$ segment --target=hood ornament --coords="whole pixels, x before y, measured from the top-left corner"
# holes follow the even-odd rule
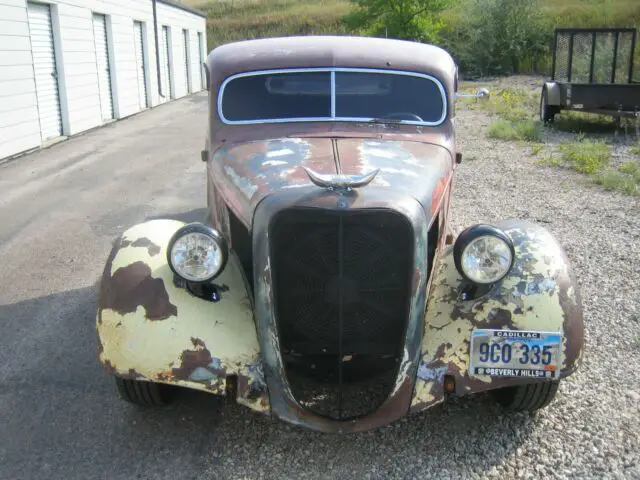
[[[314,171],[307,167],[303,167],[312,183],[313,183],[317,186],[331,190],[338,189],[350,190],[368,185],[376,176],[379,172],[379,168],[369,173],[361,175],[329,174],[321,174]]]

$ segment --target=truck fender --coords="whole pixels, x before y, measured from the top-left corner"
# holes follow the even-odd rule
[[[515,220],[497,224],[513,241],[516,253],[513,269],[484,296],[464,301],[460,298],[459,289],[462,279],[454,264],[452,246],[443,251],[433,280],[425,317],[425,329],[421,347],[421,356],[411,410],[424,409],[444,399],[444,376],[451,376],[455,381],[455,393],[460,395],[520,384],[532,381],[546,381],[506,377],[470,376],[468,371],[471,332],[477,328],[559,332],[564,335],[559,378],[567,377],[579,366],[582,357],[584,337],[583,314],[579,289],[566,256],[560,245],[546,229],[530,222]]]
[[[543,88],[547,90],[547,105],[556,106],[561,106],[561,93],[559,85],[555,82],[546,82]]]
[[[171,237],[184,223],[165,219],[145,222],[134,226],[126,231],[116,240],[106,263],[101,281],[96,322],[100,363],[110,374],[131,379],[144,380],[187,387],[222,395],[227,393],[227,379],[232,376],[237,383],[237,401],[261,412],[268,410],[268,397],[262,371],[259,347],[253,315],[252,303],[244,276],[236,256],[232,251],[224,271],[215,279],[221,293],[218,301],[214,302],[195,296],[186,289],[183,282],[173,274],[167,262],[167,244]]]

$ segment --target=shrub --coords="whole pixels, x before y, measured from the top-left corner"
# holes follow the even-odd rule
[[[435,43],[439,42],[439,33],[444,24],[438,15],[442,10],[449,6],[450,0],[396,0],[392,1],[386,0],[351,0],[356,5],[356,9],[344,17],[344,23],[353,31],[376,36],[387,37]]]
[[[457,12],[450,14],[450,24],[442,30],[445,45],[452,53],[467,76],[482,76],[498,74],[519,73],[522,61],[527,59],[533,70],[537,70],[538,61],[549,52],[553,28],[542,7],[540,0],[465,0],[459,3]]]
[[[559,147],[564,162],[568,164],[574,169],[582,173],[595,174],[600,173],[603,169],[609,165],[611,157],[610,149],[606,143],[599,141],[585,140],[581,138],[579,142],[561,144]]]

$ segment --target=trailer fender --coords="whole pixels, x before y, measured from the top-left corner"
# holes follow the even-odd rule
[[[171,237],[184,223],[172,220],[155,220],[139,224],[127,230],[116,240],[105,266],[101,282],[96,321],[97,325],[99,360],[108,373],[124,378],[151,381],[196,389],[222,395],[227,394],[229,377],[233,377],[234,393],[238,402],[258,411],[268,412],[268,397],[264,380],[251,300],[237,256],[232,251],[224,271],[214,280],[220,291],[220,298],[216,302],[203,299],[190,293],[174,275],[167,262],[167,244]]]
[[[547,105],[556,106],[561,106],[561,95],[560,86],[555,82],[546,82],[543,88],[547,93]]]
[[[465,301],[460,298],[459,287],[462,279],[454,264],[452,246],[443,251],[434,279],[425,316],[425,329],[421,347],[422,357],[419,367],[412,405],[412,411],[423,409],[442,401],[444,397],[444,376],[451,376],[455,382],[455,393],[461,395],[520,384],[529,381],[546,381],[509,377],[469,376],[471,332],[477,328],[559,332],[563,335],[562,360],[559,379],[569,375],[580,365],[583,349],[584,333],[582,308],[578,285],[573,276],[567,257],[558,243],[546,229],[525,221],[514,220],[497,224],[513,241],[516,253],[514,265],[510,273],[483,296]]]

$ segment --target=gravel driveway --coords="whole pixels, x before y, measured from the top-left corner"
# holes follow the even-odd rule
[[[583,367],[562,385],[554,403],[536,415],[504,413],[487,394],[458,399],[368,433],[339,436],[315,433],[266,418],[207,394],[186,391],[175,405],[154,411],[139,410],[116,399],[111,381],[96,365],[93,323],[96,283],[112,238],[129,225],[149,217],[189,211],[195,216],[204,199],[204,168],[197,158],[206,111],[204,96],[167,105],[0,168],[0,262],[5,272],[0,281],[0,464],[0,478],[211,479],[264,479],[527,478],[640,478],[640,302],[635,292],[640,284],[640,199],[602,190],[589,184],[582,175],[537,163],[528,146],[486,139],[485,132],[490,119],[481,111],[460,109],[456,120],[463,159],[454,188],[454,226],[516,217],[542,223],[559,238],[575,267],[583,295],[587,336]],[[61,166],[45,175],[40,169],[49,164]]]
[[[459,145],[465,156],[455,185],[454,222],[458,228],[477,221],[491,222],[503,218],[520,218],[542,223],[559,239],[575,269],[581,287],[586,323],[586,349],[582,368],[562,384],[556,401],[532,418],[510,418],[509,424],[519,423],[524,433],[502,429],[502,439],[483,440],[481,433],[465,440],[482,443],[488,448],[493,442],[502,443],[507,452],[501,459],[475,457],[469,460],[477,465],[475,471],[520,476],[640,478],[640,301],[635,293],[640,285],[640,202],[638,198],[606,191],[590,184],[585,176],[560,168],[540,166],[527,145],[486,139],[484,132],[491,119],[479,111],[462,110],[457,120]],[[614,143],[613,150],[628,160],[628,145],[637,138],[621,136]],[[547,149],[573,135],[552,131],[545,133]],[[533,83],[538,89],[541,84],[539,80]]]

